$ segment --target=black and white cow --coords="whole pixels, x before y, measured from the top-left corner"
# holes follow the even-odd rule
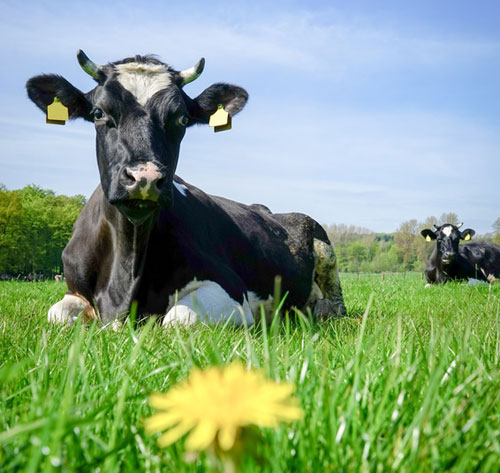
[[[436,240],[436,245],[430,257],[425,273],[426,278],[429,284],[436,283],[444,283],[450,279],[466,279],[471,278],[488,281],[492,281],[500,277],[500,246],[493,243],[481,242],[473,242],[460,246],[460,240],[469,241],[476,232],[471,229],[459,230],[462,225],[445,224],[439,227],[435,225],[435,231],[428,229],[421,230],[421,234],[427,241]]]
[[[246,90],[236,86],[222,83],[213,84],[193,100],[183,90],[183,86],[197,78],[203,70],[204,58],[188,70],[179,72],[151,56],[136,56],[102,66],[92,61],[80,50],[77,56],[81,67],[96,80],[98,86],[84,94],[61,76],[49,74],[33,77],[27,83],[28,96],[43,112],[56,96],[69,110],[70,119],[80,117],[95,124],[97,159],[101,182],[82,211],[75,224],[72,238],[63,253],[64,275],[70,292],[49,310],[49,321],[71,323],[82,311],[84,317],[108,323],[123,318],[136,300],[138,317],[161,313],[164,325],[176,322],[190,324],[199,321],[216,322],[230,319],[234,324],[252,323],[257,309],[262,302],[272,303],[275,276],[281,275],[283,292],[288,292],[285,307],[309,308],[320,318],[345,313],[335,253],[322,226],[308,216],[299,213],[275,214],[262,205],[247,205],[207,194],[174,175],[179,155],[180,144],[188,126],[207,123],[220,104],[233,116],[244,107],[248,97]]]

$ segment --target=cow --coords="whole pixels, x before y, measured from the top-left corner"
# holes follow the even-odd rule
[[[428,241],[436,240],[436,245],[429,259],[425,274],[428,284],[444,283],[450,280],[456,280],[472,278],[491,282],[500,277],[500,246],[493,243],[483,242],[473,242],[463,245],[459,244],[461,240],[469,241],[474,235],[475,231],[471,229],[460,230],[462,223],[456,225],[446,224],[439,226],[434,225],[435,230],[425,229],[421,231],[421,235]]]
[[[188,70],[178,71],[153,56],[135,56],[103,65],[95,63],[80,49],[76,55],[80,65],[98,84],[85,94],[61,76],[53,74],[38,75],[29,79],[26,85],[29,98],[43,111],[57,98],[68,110],[69,118],[81,118],[94,123],[96,134],[96,151],[100,182],[75,223],[72,236],[62,255],[68,293],[49,309],[48,321],[71,324],[81,315],[84,320],[99,320],[105,324],[112,324],[125,318],[134,304],[136,316],[144,320],[152,315],[161,315],[163,325],[228,322],[236,325],[253,323],[262,304],[266,310],[273,306],[275,277],[281,277],[282,294],[286,294],[282,308],[308,310],[319,319],[346,314],[334,250],[323,228],[309,216],[298,213],[272,213],[264,204],[247,205],[206,193],[175,175],[181,142],[187,129],[194,124],[207,124],[211,115],[221,108],[234,117],[245,105],[249,96],[243,88],[225,83],[214,83],[195,98],[190,98],[182,88],[201,75],[205,62],[204,58]]]

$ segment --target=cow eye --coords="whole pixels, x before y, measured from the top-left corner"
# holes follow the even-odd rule
[[[189,117],[185,115],[181,115],[177,120],[178,124],[184,127],[186,127],[189,123]]]
[[[92,110],[92,114],[95,120],[99,120],[103,118],[104,117],[104,113],[101,109],[97,108],[94,108],[93,112]]]

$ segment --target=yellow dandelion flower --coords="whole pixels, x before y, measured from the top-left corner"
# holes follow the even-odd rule
[[[165,394],[158,393],[150,396],[149,401],[151,406],[161,411],[146,420],[145,427],[149,433],[165,432],[159,439],[160,446],[169,446],[190,431],[185,447],[190,451],[202,451],[215,442],[217,446],[226,451],[231,449],[241,428],[248,425],[256,425],[264,427],[275,427],[282,421],[292,421],[302,418],[303,412],[298,403],[297,399],[291,396],[295,389],[292,383],[277,383],[268,379],[259,371],[247,371],[241,363],[234,363],[225,367],[211,367],[205,370],[194,369],[187,379],[177,384]]]

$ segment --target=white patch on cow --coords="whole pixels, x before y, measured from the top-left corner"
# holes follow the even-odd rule
[[[318,285],[315,281],[313,281],[310,294],[309,295],[306,305],[306,307],[314,307],[315,303],[319,300],[325,299],[322,292]]]
[[[174,179],[173,183],[174,187],[178,190],[181,195],[185,197],[187,194],[187,188],[186,186],[182,184],[177,182]]]
[[[116,65],[115,68],[118,74],[118,80],[122,86],[134,95],[136,99],[141,105],[145,105],[150,98],[159,91],[168,87],[172,82],[172,74],[166,66],[158,64],[145,64],[133,62]]]
[[[248,302],[251,310],[257,319],[260,319],[261,315],[261,309],[263,306],[265,316],[267,321],[270,321],[272,318],[274,310],[274,297],[270,294],[267,299],[262,299],[254,292],[250,291],[248,294]]]
[[[489,274],[487,277],[487,279],[491,285],[492,284],[498,282],[500,282],[500,279],[498,278],[493,274]]]
[[[230,297],[228,293],[217,283],[213,281],[200,281],[194,280],[187,285],[176,294],[170,297],[167,311],[162,323],[163,326],[169,326],[173,324],[192,325],[197,322],[201,322],[213,324],[222,323],[230,320],[233,324],[238,326],[245,323],[249,325],[253,324],[254,320],[248,301],[245,297],[242,305]]]
[[[445,236],[449,237],[451,234],[453,230],[453,227],[450,225],[444,227],[440,230],[444,233]]]
[[[325,289],[334,287],[338,282],[338,275],[336,257],[332,245],[321,240],[314,238],[313,243],[313,248],[315,263],[315,267],[312,275],[313,281],[307,305],[312,307],[315,302],[332,296],[333,294],[324,293]],[[315,275],[317,277],[319,284],[314,280]]]
[[[468,285],[473,286],[482,285],[486,285],[489,284],[485,281],[479,280],[475,278],[469,278],[468,281]]]
[[[75,295],[66,294],[61,301],[58,302],[51,307],[48,312],[48,321],[54,323],[73,325],[81,313],[88,308],[88,303],[80,297]]]

